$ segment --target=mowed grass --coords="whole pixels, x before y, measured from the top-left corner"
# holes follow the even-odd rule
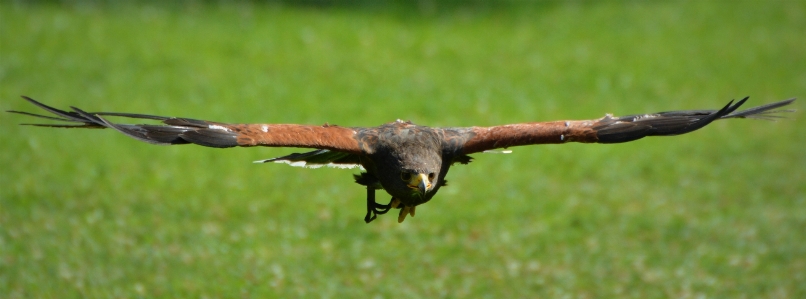
[[[138,142],[109,130],[69,130],[16,126],[32,118],[3,113],[0,123],[0,298],[269,298],[273,297],[472,298],[659,298],[806,298],[806,117],[798,111],[782,121],[724,120],[691,134],[612,145],[571,144],[514,148],[511,155],[481,154],[471,165],[454,167],[449,175],[451,185],[401,225],[392,214],[364,224],[364,190],[352,182],[353,170],[302,169],[279,165],[255,165],[250,162],[300,150],[260,148],[223,150],[191,146],[160,147]],[[231,5],[0,5],[0,109],[41,112],[18,97],[24,94],[57,107],[189,117],[227,122],[297,123],[372,126],[400,118],[431,126],[471,126],[547,120],[599,118],[607,111],[619,115],[683,109],[715,109],[735,98],[750,96],[749,106],[806,95],[806,7],[803,1],[685,2],[660,1],[648,3],[560,3],[492,5],[359,6]],[[792,108],[804,109],[802,98]]]

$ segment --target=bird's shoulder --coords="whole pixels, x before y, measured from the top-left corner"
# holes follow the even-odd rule
[[[441,145],[441,138],[442,132],[440,128],[435,128],[416,124],[410,121],[404,121],[398,120],[373,127],[362,128],[356,131],[356,138],[364,151],[371,153],[381,148],[394,147],[417,144],[418,145],[432,146],[436,147]]]

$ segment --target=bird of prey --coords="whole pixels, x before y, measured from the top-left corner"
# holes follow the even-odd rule
[[[740,111],[736,111],[748,98],[735,102],[731,101],[719,110],[695,110],[675,111],[617,117],[608,114],[598,119],[523,123],[486,127],[430,127],[399,120],[374,127],[344,127],[335,125],[263,124],[232,124],[186,118],[110,112],[87,112],[72,106],[72,111],[59,110],[24,96],[26,100],[56,116],[48,116],[18,111],[9,112],[73,123],[69,124],[25,124],[35,126],[69,128],[110,128],[138,140],[159,145],[193,144],[218,148],[262,146],[307,148],[316,150],[254,162],[259,163],[273,162],[313,168],[324,166],[343,168],[362,168],[362,172],[354,177],[356,183],[365,186],[367,193],[367,212],[364,220],[368,223],[393,208],[400,209],[398,222],[402,222],[408,215],[414,216],[416,207],[429,201],[446,183],[446,174],[454,163],[466,164],[471,161],[471,154],[516,146],[573,142],[592,143],[619,143],[637,140],[647,136],[666,136],[684,134],[697,130],[716,120],[734,118],[751,118],[773,120],[782,116],[774,114],[793,110],[776,110],[791,103],[796,99],[780,101]],[[106,116],[113,116],[161,121],[162,125],[142,124],[121,124],[110,122]],[[381,188],[393,197],[388,204],[376,203],[374,192]]]

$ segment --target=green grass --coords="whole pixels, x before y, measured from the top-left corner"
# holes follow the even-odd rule
[[[515,148],[512,155],[477,155],[472,165],[455,167],[449,176],[451,185],[401,225],[390,215],[364,225],[364,191],[350,179],[354,171],[331,169],[308,170],[278,165],[253,165],[251,161],[286,154],[295,149],[214,149],[189,146],[159,147],[141,143],[111,131],[47,129],[15,125],[32,119],[3,113],[0,122],[0,292],[6,298],[264,298],[268,297],[537,298],[806,298],[806,117],[799,111],[781,122],[738,120],[719,122],[689,135],[614,145],[574,144]],[[197,4],[184,6],[0,5],[0,110],[38,111],[18,97],[24,94],[55,106],[200,118],[226,122],[333,123],[348,126],[371,126],[401,118],[432,126],[469,126],[545,120],[598,118],[606,112],[621,114],[722,107],[728,100],[751,95],[749,106],[806,95],[806,6],[802,1],[687,2],[660,1],[647,3],[560,3],[492,5],[356,6]],[[793,105],[802,111],[803,98]]]

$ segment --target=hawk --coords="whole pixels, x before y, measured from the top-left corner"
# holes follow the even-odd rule
[[[254,162],[259,163],[273,162],[312,168],[327,166],[341,168],[362,168],[362,172],[354,176],[355,182],[366,187],[367,212],[364,220],[368,223],[394,208],[400,210],[397,222],[402,222],[409,215],[414,216],[416,207],[431,200],[440,189],[446,185],[446,175],[454,163],[468,164],[471,160],[470,154],[517,146],[541,144],[558,144],[570,142],[595,143],[619,143],[637,140],[647,136],[665,136],[685,134],[699,129],[716,120],[734,118],[751,118],[771,120],[782,117],[775,114],[794,110],[773,110],[792,103],[795,99],[780,101],[740,111],[735,111],[747,101],[747,97],[735,103],[731,101],[719,110],[695,110],[675,111],[617,117],[608,114],[598,119],[523,123],[486,127],[430,127],[399,120],[374,127],[344,127],[335,125],[263,124],[233,124],[185,118],[110,112],[87,112],[72,106],[72,111],[59,110],[24,96],[23,99],[57,116],[48,116],[19,111],[8,112],[73,123],[69,124],[23,124],[36,126],[66,128],[109,128],[141,141],[161,145],[192,144],[218,148],[262,146],[308,148],[313,150]],[[107,116],[125,117],[161,121],[161,125],[143,124],[119,124],[108,121]],[[392,197],[387,205],[375,201],[375,190],[383,189]]]

